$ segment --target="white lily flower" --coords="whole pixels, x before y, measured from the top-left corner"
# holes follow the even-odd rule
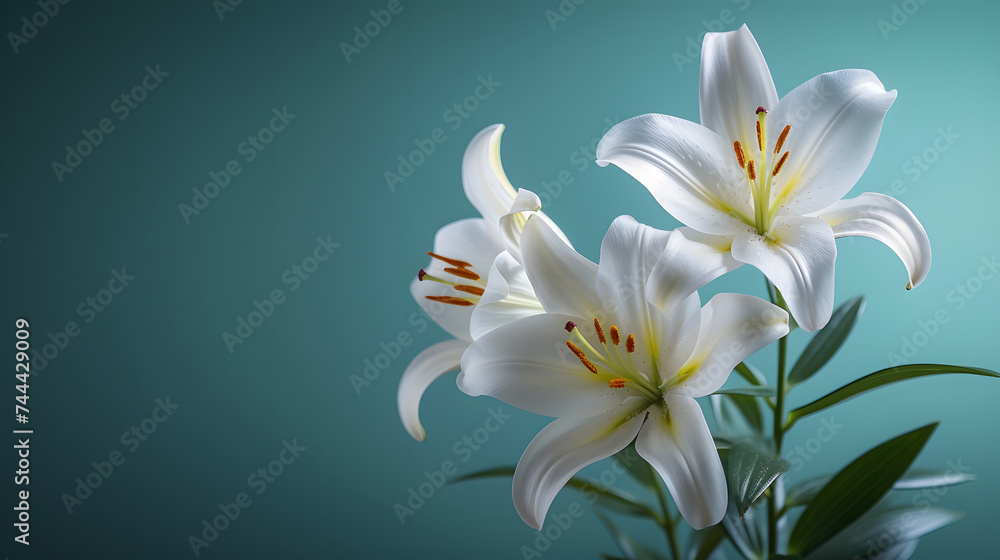
[[[846,69],[817,76],[778,99],[769,69],[753,36],[745,25],[735,32],[707,33],[703,43],[700,85],[701,125],[670,116],[648,113],[612,127],[597,147],[598,164],[614,163],[640,181],[664,208],[685,225],[730,246],[732,256],[761,270],[781,292],[798,324],[809,332],[823,327],[832,314],[834,295],[835,238],[860,234],[884,242],[900,256],[910,274],[907,289],[917,286],[927,275],[932,253],[926,232],[908,208],[891,197],[868,192],[852,199],[841,200],[858,181],[873,156],[884,116],[897,95],[895,90],[889,92],[871,71]]]
[[[694,242],[681,233],[656,230],[623,215],[613,223],[604,240],[598,266],[565,245],[545,222],[532,216],[524,229],[521,245],[525,270],[545,311],[497,328],[477,339],[464,353],[458,387],[469,395],[488,395],[533,413],[558,417],[534,438],[519,461],[513,480],[513,496],[516,509],[526,524],[539,529],[556,494],[580,468],[618,452],[635,439],[637,452],[660,473],[686,521],[697,529],[720,522],[727,508],[727,484],[713,438],[696,398],[717,391],[740,361],[788,332],[788,313],[754,296],[719,294],[702,309],[696,289],[735,266],[731,258],[708,246],[691,247]]]
[[[499,155],[503,124],[496,124],[486,128],[476,135],[467,147],[462,164],[463,187],[467,198],[483,217],[460,220],[442,227],[435,236],[431,262],[411,283],[410,289],[419,306],[455,339],[434,344],[417,355],[402,374],[397,395],[397,404],[403,425],[414,439],[422,441],[427,436],[419,420],[419,405],[422,395],[435,379],[459,367],[461,356],[473,339],[498,326],[543,311],[520,264],[520,238],[527,216],[534,214],[551,225],[564,242],[568,243],[565,237],[540,210],[541,202],[536,194],[525,189],[515,190],[505,175]]]

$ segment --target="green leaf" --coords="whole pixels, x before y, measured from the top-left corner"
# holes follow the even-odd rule
[[[909,557],[915,551],[917,539],[932,532],[952,524],[964,517],[962,513],[939,508],[932,508],[922,505],[895,508],[867,515],[810,555],[808,560],[841,560],[845,558],[868,557],[873,543],[878,546],[879,558],[891,558],[901,560]]]
[[[628,560],[665,560],[663,556],[638,542],[625,533],[616,525],[611,520],[608,516],[598,509],[594,509],[595,513],[606,528],[620,550],[624,558]]]
[[[658,482],[650,466],[636,451],[633,443],[615,455],[616,460],[625,468],[628,473],[644,487],[651,490],[656,490]]]
[[[650,518],[658,522],[662,517],[652,509],[630,494],[611,487],[577,477],[572,477],[566,485],[581,492],[588,501],[598,504],[609,509],[623,514]],[[497,477],[513,477],[515,467],[508,466],[482,470],[452,479],[448,484],[484,478]]]
[[[771,457],[749,445],[740,443],[731,448],[729,452],[727,475],[730,491],[734,499],[738,514],[742,518],[746,512],[775,480],[790,468],[790,462],[782,458]]]
[[[724,394],[722,395],[711,395],[710,400],[715,408],[717,422],[727,436],[735,436],[761,433],[763,426],[763,418],[757,398],[742,395]]]
[[[721,524],[728,538],[744,558],[751,559],[761,558],[763,553],[763,543],[759,527],[755,521],[754,510],[751,509],[740,515],[732,492],[728,492],[729,500],[726,513]],[[719,450],[720,459],[729,481],[729,461],[731,450]]]
[[[689,542],[689,550],[687,557],[696,560],[708,560],[726,537],[725,529],[720,525],[715,525],[703,530],[692,532],[692,536]]]
[[[988,369],[936,364],[910,364],[881,370],[856,380],[806,405],[789,412],[788,427],[799,419],[829,407],[860,394],[891,383],[931,375],[958,373],[979,375],[993,377],[1000,377],[1000,373]]]
[[[815,334],[796,362],[788,376],[790,386],[796,385],[806,380],[820,370],[833,356],[842,345],[853,328],[858,318],[863,312],[865,301],[862,295],[849,300],[836,309],[827,324]]]
[[[776,396],[776,391],[774,388],[766,386],[755,386],[753,387],[742,387],[722,388],[714,392],[713,394],[733,395],[739,395],[755,397],[772,397]]]
[[[740,362],[734,369],[739,375],[753,385],[763,385],[766,383],[763,375],[755,368],[745,362]]]
[[[792,531],[788,549],[791,554],[807,555],[855,521],[879,502],[909,467],[936,428],[937,422],[896,437],[871,449],[835,475],[807,506]]]
[[[772,297],[772,303],[774,303],[783,309],[789,312],[789,333],[795,330],[799,326],[789,310],[789,307],[783,297],[779,290],[775,287],[774,291],[776,295],[776,303]]]
[[[895,491],[931,488],[961,484],[976,479],[976,474],[961,472],[952,469],[946,471],[912,470],[896,481],[892,488]],[[805,505],[813,499],[832,477],[829,474],[811,478],[798,483],[787,491],[785,507],[790,508]]]

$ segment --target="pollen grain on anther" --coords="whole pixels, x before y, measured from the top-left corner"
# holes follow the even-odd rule
[[[774,154],[780,153],[781,149],[786,138],[790,130],[790,124],[786,125],[780,134],[774,148]]]
[[[566,341],[567,346],[588,370],[595,374],[599,373],[598,372],[596,366],[588,359],[582,350],[570,341]]]
[[[610,336],[613,344],[617,347],[620,343],[620,332],[617,326],[613,325],[610,330]]]
[[[758,146],[761,151],[763,150],[762,141],[761,125],[759,119],[756,124],[756,131],[758,143]]]
[[[735,140],[733,144],[734,149],[737,159],[740,168],[745,168],[746,164],[745,156],[741,144],[738,140]]]
[[[466,268],[453,268],[449,267],[444,269],[444,271],[453,275],[475,281],[480,279],[480,276],[476,273]]]
[[[787,150],[781,157],[775,165],[772,171],[772,176],[776,176],[780,171],[789,154]]]
[[[756,180],[756,176],[754,167],[754,163],[752,160],[747,162],[747,166],[746,170],[749,178],[752,181]]]
[[[630,333],[626,339],[626,351],[631,354],[635,352],[635,339],[634,335]]]
[[[609,381],[609,387],[619,389],[625,387],[626,383],[626,379],[622,378],[614,378]]]
[[[476,286],[464,285],[460,284],[453,286],[455,290],[463,292],[472,294],[478,296],[482,296],[486,290],[484,288]]]
[[[432,252],[428,251],[427,254],[433,258],[440,260],[451,265],[455,267],[464,268],[471,268],[472,264],[467,262],[442,256]]]
[[[476,305],[475,303],[465,299],[449,296],[425,296],[426,299],[446,304],[464,307]]]
[[[599,320],[596,316],[594,319],[594,327],[597,333],[599,340],[602,344],[606,344],[607,341],[603,329]]]

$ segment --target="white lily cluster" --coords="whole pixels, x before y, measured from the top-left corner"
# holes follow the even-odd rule
[[[899,255],[909,272],[908,290],[924,279],[930,264],[930,246],[922,226],[905,206],[890,197],[869,193],[843,201],[872,158],[884,115],[895,98],[870,71],[848,70],[819,75],[778,100],[771,75],[754,38],[745,26],[734,32],[706,34],[703,48],[700,93],[702,125],[665,115],[642,115],[617,125],[602,140],[597,151],[599,164],[614,163],[640,181],[664,208],[688,227],[662,232],[623,215],[610,224],[597,265],[575,251],[559,228],[542,212],[536,194],[511,187],[499,159],[502,124],[486,128],[471,141],[463,160],[463,184],[467,197],[482,217],[453,222],[437,232],[429,265],[410,286],[415,299],[454,339],[433,345],[414,358],[399,381],[398,406],[404,427],[419,441],[426,435],[418,416],[420,396],[435,379],[459,368],[458,387],[470,396],[488,395],[527,411],[557,418],[535,437],[519,461],[513,480],[514,505],[525,523],[539,529],[556,494],[581,468],[615,454],[634,442],[636,451],[660,474],[685,520],[697,530],[721,521],[729,499],[720,457],[697,399],[719,390],[740,361],[789,333],[789,312],[756,297],[720,293],[703,306],[696,290],[746,262],[761,270],[779,290],[796,323],[809,332],[823,327],[832,315],[835,237],[860,234],[883,241]],[[823,103],[815,103],[815,91],[825,92]]]

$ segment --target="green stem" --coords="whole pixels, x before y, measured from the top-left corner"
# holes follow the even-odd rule
[[[773,436],[775,447],[774,451],[776,457],[781,457],[783,438],[785,430],[784,405],[786,390],[787,336],[779,339],[778,347],[777,395],[774,409]],[[778,521],[780,517],[779,513],[785,505],[779,502],[779,494],[777,485],[782,482],[777,479],[772,486],[768,503],[768,548],[769,556],[774,556],[777,552],[778,539],[777,532]]]
[[[668,545],[671,551],[672,557],[676,560],[682,560],[678,540],[676,535],[674,519],[669,510],[664,492],[659,481],[660,477],[658,472],[650,464],[649,466],[654,478],[657,496],[663,515],[663,527],[665,532]]]

